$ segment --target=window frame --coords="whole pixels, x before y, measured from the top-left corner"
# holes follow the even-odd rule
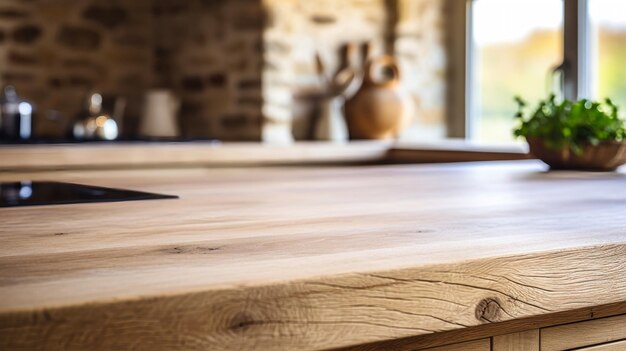
[[[473,66],[475,61],[475,49],[471,40],[473,24],[472,11],[474,0],[458,0],[455,4],[450,13],[462,13],[461,19],[455,19],[456,24],[450,28],[450,37],[461,37],[463,43],[452,44],[450,65],[456,65],[463,74],[451,75],[450,80],[451,87],[449,91],[451,103],[448,124],[448,137],[476,140],[478,120],[477,111],[477,101],[478,95],[473,93],[479,89],[478,82]],[[583,98],[589,98],[593,96],[591,44],[591,37],[589,13],[589,0],[563,0],[563,56],[562,63],[553,69],[553,74],[561,76],[561,92],[564,98],[575,100]],[[460,62],[455,57],[462,57],[465,62]]]

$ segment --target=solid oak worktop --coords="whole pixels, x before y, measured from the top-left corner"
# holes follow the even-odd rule
[[[452,139],[434,142],[418,143],[402,143],[387,141],[354,141],[342,143],[332,142],[296,142],[292,144],[270,144],[246,142],[98,142],[71,144],[0,145],[0,171],[9,170],[36,170],[134,168],[197,167],[221,167],[295,165],[304,166],[397,163],[422,163],[528,159],[527,146],[518,144],[488,144]]]
[[[304,350],[337,348],[535,318],[573,310],[602,314],[602,306],[616,306],[623,313],[626,296],[626,173],[547,172],[537,160],[487,163],[306,168],[291,167],[255,168],[116,170],[0,173],[0,180],[47,179],[179,195],[181,199],[13,208],[0,208],[0,349],[112,350],[117,349],[166,350],[190,349],[267,350]]]

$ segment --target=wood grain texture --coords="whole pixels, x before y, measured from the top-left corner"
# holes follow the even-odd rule
[[[541,351],[552,351],[577,348],[598,344],[606,343],[622,339],[626,339],[626,315],[605,318],[547,328],[541,329]]]
[[[490,344],[491,340],[487,338],[488,339],[484,339],[449,345],[433,348],[423,349],[423,351],[491,351],[491,346]]]
[[[539,329],[494,336],[492,339],[492,351],[540,351],[540,334]]]
[[[626,340],[615,342],[612,343],[594,346],[586,348],[578,349],[578,351],[622,351],[626,350]]]
[[[476,144],[455,140],[428,143],[404,143],[395,145],[391,142],[381,141],[353,141],[347,144],[323,142],[300,142],[288,145],[272,145],[256,143],[218,143],[202,142],[180,143],[141,143],[50,145],[22,145],[16,146],[0,145],[0,170],[41,170],[111,168],[192,167],[261,166],[292,165],[320,165],[390,163],[418,163],[505,160],[514,160],[528,158],[527,150],[520,146],[496,146]]]
[[[387,162],[398,163],[432,163],[455,162],[489,161],[500,160],[521,160],[531,158],[525,145],[515,144],[494,144],[474,143],[470,141],[462,140],[446,140],[448,141],[435,143],[397,143],[389,151],[386,157]]]
[[[0,145],[0,170],[38,170],[61,169],[125,168],[167,167],[232,166],[292,165],[341,164],[354,164],[380,162],[385,158],[391,143],[382,141],[369,141],[344,144],[325,142],[302,142],[286,145],[276,145],[256,143],[187,142],[183,143],[126,143],[34,145]]]
[[[525,318],[508,320],[503,322],[484,324],[477,326],[430,334],[359,345],[336,349],[336,351],[385,351],[389,350],[400,351],[413,351],[426,348],[458,343],[501,335],[521,332],[559,325],[623,314],[626,314],[626,302],[602,305],[547,314],[537,315]]]
[[[623,174],[544,173],[541,165],[531,160],[516,163],[422,166],[384,166],[332,168],[283,168],[87,171],[28,173],[0,173],[0,179],[54,179],[180,195],[178,200],[0,209],[0,349],[22,350],[44,345],[49,349],[98,350],[129,348],[152,350],[198,350],[216,348],[231,350],[309,350],[334,348],[464,329],[626,301],[626,216],[626,179]]]

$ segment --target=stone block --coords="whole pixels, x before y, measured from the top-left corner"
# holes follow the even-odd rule
[[[89,6],[83,11],[82,16],[87,20],[97,23],[106,28],[113,29],[127,22],[128,16],[127,10],[120,6],[97,2]]]
[[[48,86],[52,87],[53,88],[58,88],[62,87],[63,83],[61,78],[57,77],[50,77],[47,82]]]
[[[190,1],[164,0],[157,0],[153,2],[152,9],[152,14],[156,16],[162,16],[167,17],[172,16],[176,16],[181,14],[188,10]]]
[[[277,40],[271,40],[264,43],[264,48],[265,52],[270,52],[281,55],[287,55],[291,52],[292,46],[288,43]]]
[[[102,37],[100,33],[90,28],[80,26],[66,25],[59,30],[57,37],[57,42],[66,48],[78,50],[96,50],[101,46]]]
[[[95,75],[99,76],[103,76],[107,75],[108,71],[106,63],[102,63],[94,62],[92,58],[79,57],[74,58],[66,58],[61,61],[61,66],[66,69],[70,71],[78,71],[89,72]]]
[[[246,79],[240,80],[237,84],[238,91],[239,90],[247,91],[252,90],[260,90],[262,85],[261,80],[261,79],[254,78],[252,79]]]
[[[180,110],[180,114],[183,116],[196,116],[201,114],[204,109],[204,107],[203,103],[199,102],[190,101],[185,99],[182,102]]]
[[[143,35],[139,35],[131,33],[127,33],[125,34],[116,36],[113,40],[115,44],[123,46],[127,46],[136,48],[143,47],[149,48],[149,39]]]
[[[311,22],[312,22],[317,25],[329,25],[333,24],[337,22],[337,18],[335,16],[331,15],[315,14],[310,17]]]
[[[187,76],[182,78],[181,85],[183,89],[189,92],[199,92],[203,90],[205,86],[205,85],[204,81],[201,76]]]
[[[258,96],[242,96],[238,97],[236,102],[238,106],[242,106],[247,108],[252,107],[259,108],[263,105],[263,101],[262,97]]]
[[[10,51],[8,54],[8,60],[9,64],[13,65],[22,66],[27,65],[25,66],[35,65],[39,63],[40,61],[38,57],[31,53],[27,53],[15,51]]]
[[[212,73],[214,74],[209,74],[206,79],[206,82],[209,87],[217,88],[221,88],[226,86],[227,80],[227,78],[226,74],[222,73]]]
[[[265,17],[262,12],[250,11],[243,11],[228,17],[228,21],[233,30],[246,32],[247,31],[253,31],[257,32],[262,31],[264,27]]]
[[[76,88],[87,89],[93,89],[95,85],[94,82],[95,81],[90,78],[85,76],[77,75],[71,75],[66,78],[65,82],[66,82],[67,86]]]
[[[22,44],[32,44],[40,38],[42,34],[42,30],[39,25],[31,24],[25,24],[19,26],[13,30],[12,35],[13,40],[17,43]]]
[[[244,114],[227,114],[229,115],[224,115],[220,117],[220,126],[225,129],[229,129],[234,130],[232,129],[240,130],[244,129],[248,124],[248,117]]]
[[[3,83],[8,84],[14,85],[23,84],[30,84],[36,80],[35,74],[31,73],[23,72],[5,71],[1,76]]]
[[[2,22],[13,20],[20,20],[28,17],[28,13],[24,10],[10,7],[2,7],[4,8],[0,8],[0,21],[4,21]]]

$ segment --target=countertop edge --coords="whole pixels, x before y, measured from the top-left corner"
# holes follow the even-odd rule
[[[29,171],[104,168],[203,167],[271,166],[276,165],[342,165],[384,163],[424,163],[528,159],[527,149],[523,145],[511,144],[499,145],[479,144],[458,140],[449,140],[438,142],[412,143],[403,143],[388,141],[355,141],[348,143],[316,142],[297,142],[292,144],[278,145],[255,143],[186,142],[176,143],[105,143],[33,145],[0,145],[0,171],[24,170]]]
[[[573,310],[626,302],[626,277],[623,273],[623,262],[626,255],[626,243],[620,243],[492,258],[372,273],[354,273],[257,286],[246,286],[207,291],[197,291],[165,296],[52,308],[44,310],[0,313],[0,347],[9,349],[22,345],[38,345],[47,330],[55,330],[55,339],[75,342],[74,348],[109,349],[123,342],[139,342],[153,349],[174,349],[194,340],[208,346],[215,342],[226,343],[240,350],[259,348],[266,350],[338,348],[402,338],[408,338],[522,319],[530,319]],[[77,333],[91,336],[87,338],[71,338]],[[137,325],[127,328],[133,320]],[[166,333],[170,329],[178,333]]]

